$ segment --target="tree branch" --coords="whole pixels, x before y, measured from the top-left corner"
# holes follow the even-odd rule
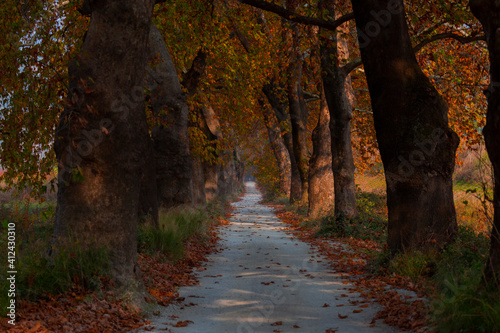
[[[362,61],[361,58],[357,58],[355,59],[354,59],[340,68],[341,73],[346,77],[356,68],[362,65]]]
[[[457,34],[451,33],[440,33],[424,40],[418,44],[413,48],[414,52],[417,53],[425,46],[430,43],[440,40],[449,38],[454,39],[458,41],[463,44],[481,40],[486,41],[486,39],[485,35],[463,36]]]
[[[268,2],[263,0],[237,0],[242,3],[270,12],[274,13],[290,21],[307,25],[312,25],[320,27],[328,30],[335,31],[339,26],[348,21],[354,19],[354,15],[355,14],[351,13],[344,15],[333,21],[322,20],[318,18],[301,15],[277,5]]]
[[[465,36],[458,35],[453,33],[440,33],[442,34],[437,34],[431,37],[424,40],[418,44],[413,48],[415,55],[425,46],[433,42],[440,40],[449,38],[454,39],[458,41],[463,44],[481,40],[486,41],[485,35]],[[351,61],[345,65],[341,67],[342,73],[346,76],[350,74],[355,68],[359,67],[362,63],[361,58],[358,58]]]

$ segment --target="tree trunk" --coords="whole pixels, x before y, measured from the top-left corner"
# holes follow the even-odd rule
[[[237,147],[234,151],[235,171],[235,177],[234,182],[235,180],[235,186],[233,186],[237,189],[242,189],[244,186],[245,166],[245,165],[241,157],[241,153],[240,153],[238,148]]]
[[[308,177],[309,153],[307,147],[307,125],[305,111],[303,101],[302,91],[300,86],[302,73],[302,62],[300,54],[298,32],[295,24],[292,24],[292,45],[289,51],[289,64],[287,70],[288,77],[286,90],[287,90],[290,117],[292,128],[293,150],[299,173],[301,184],[301,204],[305,205],[308,204],[308,188],[309,184]]]
[[[233,193],[233,182],[232,182],[234,170],[234,163],[232,159],[231,152],[225,151],[219,155],[220,157],[225,163],[219,166],[218,189],[217,195],[221,198],[225,198],[229,196]]]
[[[315,217],[323,215],[329,211],[334,204],[334,178],[332,168],[332,155],[330,133],[330,116],[323,89],[322,88],[320,107],[320,113],[318,123],[312,134],[313,148],[313,153],[310,160],[309,171],[309,209],[308,213],[310,217]]]
[[[148,87],[151,91],[152,110],[157,122],[152,131],[155,153],[158,196],[159,207],[168,208],[186,204],[191,204],[193,200],[193,186],[192,182],[193,164],[189,149],[188,124],[188,109],[185,95],[182,90],[176,69],[160,32],[153,24],[150,35],[150,59],[155,59],[153,67],[148,68],[148,75],[147,79]]]
[[[207,201],[210,201],[218,197],[223,197],[227,196],[227,185],[224,167],[220,162],[223,159],[226,152],[222,151],[215,153],[220,150],[217,147],[217,140],[223,139],[219,122],[212,107],[210,106],[202,108],[202,122],[200,122],[201,127],[211,144],[213,152],[213,159],[204,162],[205,188],[207,196]]]
[[[144,153],[145,164],[143,169],[143,173],[141,177],[141,182],[139,200],[139,209],[138,214],[140,223],[150,222],[154,226],[158,227],[158,213],[159,209],[158,204],[158,197],[156,177],[156,161],[153,147],[153,143],[148,134],[148,145]]]
[[[193,201],[194,205],[199,206],[205,205],[207,201],[206,200],[205,183],[202,164],[199,158],[195,158],[193,162],[193,172],[192,176],[193,182]]]
[[[321,43],[321,52],[322,76],[324,84],[324,89],[326,98],[330,112],[330,127],[332,144],[331,148],[333,160],[332,164],[334,177],[335,189],[335,216],[351,217],[357,215],[356,190],[354,179],[354,173],[355,169],[352,150],[350,121],[352,118],[352,107],[347,96],[346,89],[346,74],[339,66],[341,59],[348,59],[348,51],[345,45],[342,48],[342,42],[337,34],[332,34],[329,39],[322,38]],[[324,6],[329,12],[330,16],[335,17],[335,11],[333,6],[325,4]]]
[[[487,263],[484,273],[485,281],[485,286],[494,286],[500,290],[500,5],[498,1],[490,0],[470,0],[471,11],[480,21],[483,26],[486,35],[489,52],[490,66],[490,84],[488,88],[485,92],[488,101],[487,122],[483,131],[488,154],[493,166],[495,183],[494,188],[494,219],[490,238],[491,242],[491,246]]]
[[[358,38],[372,103],[376,133],[386,177],[389,228],[388,233],[388,246],[393,252],[409,250],[415,248],[439,247],[444,245],[455,237],[457,230],[456,217],[452,189],[452,181],[455,153],[459,141],[457,135],[448,127],[447,104],[420,69],[412,49],[405,18],[403,0],[352,0],[358,33]]]
[[[280,174],[280,189],[281,193],[290,196],[291,176],[291,170],[290,157],[287,149],[284,143],[281,134],[280,126],[276,123],[274,115],[273,115],[266,111],[262,101],[261,106],[264,118],[265,125],[267,129],[270,144],[276,159],[278,167]]]
[[[137,228],[140,185],[142,170],[145,163],[144,152],[148,150],[148,134],[143,93],[144,73],[146,67],[148,38],[154,1],[139,0],[107,1],[103,0],[92,6],[90,24],[80,52],[69,64],[69,83],[68,100],[56,130],[55,150],[58,162],[58,187],[57,208],[54,231],[54,244],[56,251],[63,247],[79,246],[83,248],[104,248],[110,251],[111,278],[122,292],[135,292],[142,286],[137,259]]]
[[[211,202],[217,198],[218,191],[219,165],[211,160],[202,162],[204,178],[205,189],[206,199],[207,202]]]
[[[281,128],[281,134],[289,155],[291,167],[291,176],[290,199],[291,204],[301,200],[302,194],[302,187],[297,163],[294,155],[292,134],[285,128]],[[280,125],[285,124],[289,124],[290,120],[286,112],[287,106],[286,102],[281,99],[277,91],[278,87],[273,84],[268,84],[263,87],[263,91],[271,106]]]
[[[201,77],[204,73],[206,65],[206,55],[203,49],[200,49],[197,54],[188,72],[184,74],[181,84],[186,90],[190,98],[198,91],[199,82]],[[203,164],[200,157],[193,156],[193,171],[192,175],[193,185],[193,200],[196,205],[206,205],[207,199],[205,188],[205,178]],[[202,121],[202,114],[200,109],[196,107],[191,107],[189,111],[192,116],[188,122],[188,127],[194,128],[195,127],[202,131],[200,121]]]

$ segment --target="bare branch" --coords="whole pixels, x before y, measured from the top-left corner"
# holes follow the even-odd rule
[[[413,48],[414,52],[417,53],[426,45],[439,40],[451,38],[456,40],[463,44],[481,40],[486,41],[486,39],[485,35],[478,35],[464,36],[452,33],[440,33],[424,40],[418,44]]]
[[[361,58],[358,58],[354,59],[340,68],[341,71],[344,76],[347,77],[353,70],[362,65],[362,61]]]
[[[328,30],[335,31],[339,26],[348,21],[354,19],[354,15],[355,14],[351,13],[344,15],[333,21],[329,21],[313,17],[301,15],[282,7],[266,1],[262,0],[238,0],[242,3],[270,12],[274,13],[290,21],[307,25],[312,25],[320,27]]]

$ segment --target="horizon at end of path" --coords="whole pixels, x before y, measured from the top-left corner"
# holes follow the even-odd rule
[[[338,332],[398,332],[396,328],[383,324],[380,319],[371,327],[370,322],[382,308],[379,304],[366,302],[359,294],[348,291],[353,285],[330,268],[327,259],[313,251],[309,245],[286,233],[287,228],[275,214],[272,207],[260,204],[262,198],[254,182],[247,182],[242,200],[231,204],[235,209],[226,226],[220,228],[221,239],[219,252],[210,255],[201,269],[195,271],[200,284],[179,288],[179,296],[182,302],[163,307],[159,315],[149,318],[151,325],[135,332],[225,333],[240,333],[295,332],[299,333]]]

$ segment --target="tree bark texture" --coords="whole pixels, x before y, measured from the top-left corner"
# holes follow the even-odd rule
[[[280,126],[281,130],[281,134],[289,155],[291,167],[290,204],[301,200],[302,194],[302,187],[298,167],[293,148],[293,141],[291,132],[286,128],[281,127],[284,124],[290,124],[290,120],[287,111],[287,102],[282,99],[279,92],[280,88],[276,85],[271,83],[263,87],[263,91],[273,110]]]
[[[240,149],[236,148],[234,149],[233,155],[235,166],[235,178],[233,179],[234,183],[234,188],[238,190],[239,190],[243,189],[244,185],[245,168],[245,164],[241,157]]]
[[[323,81],[325,94],[330,114],[330,121],[332,165],[334,177],[335,199],[335,216],[351,217],[357,215],[356,190],[354,179],[354,173],[355,169],[352,148],[350,122],[352,118],[352,106],[349,100],[346,88],[347,73],[342,70],[340,66],[341,60],[349,58],[348,49],[341,37],[336,32],[328,38],[322,38],[320,49]],[[328,10],[330,16],[335,17],[335,12],[333,4],[324,4],[323,6]]]
[[[193,202],[195,206],[202,206],[206,204],[205,180],[204,179],[203,168],[201,160],[198,158],[193,158],[193,172],[192,176],[193,184]]]
[[[291,178],[291,170],[290,157],[281,135],[281,130],[274,115],[266,110],[262,100],[261,106],[270,144],[277,162],[280,175],[280,192],[288,197],[290,196]]]
[[[139,200],[139,209],[138,214],[140,223],[146,223],[144,222],[152,223],[152,225],[158,227],[159,219],[158,221],[159,216],[158,197],[156,175],[156,162],[152,139],[148,136],[148,144],[144,154],[145,164],[142,172]]]
[[[154,60],[154,64],[148,68],[147,85],[151,92],[151,98],[152,110],[157,122],[152,131],[156,164],[156,173],[159,207],[168,208],[186,204],[191,204],[193,200],[193,186],[192,182],[193,164],[189,148],[188,123],[188,108],[185,95],[182,89],[174,64],[160,32],[153,24],[149,38],[150,52],[150,59]]]
[[[287,91],[290,117],[292,128],[293,150],[299,173],[301,184],[301,204],[308,205],[308,189],[309,183],[308,179],[309,153],[307,146],[307,124],[305,104],[303,100],[303,95],[301,87],[302,63],[299,46],[299,42],[298,29],[292,23],[291,28],[291,46],[289,52],[289,62],[287,72],[288,77],[286,90]]]
[[[223,171],[221,166],[218,162],[219,154],[216,154],[212,160],[203,162],[203,164],[205,179],[205,190],[207,197],[207,202],[216,199],[224,191],[220,186],[224,180],[220,178],[223,177]],[[201,109],[203,119],[201,123],[204,132],[211,143],[213,150],[217,152],[217,140],[222,139],[222,132],[221,134],[219,123],[211,106],[209,106]]]
[[[310,160],[309,169],[309,208],[308,215],[313,218],[319,216],[324,215],[330,211],[334,204],[334,177],[332,167],[332,155],[330,133],[330,116],[324,92],[322,88],[320,107],[320,113],[318,123],[314,130],[312,135],[313,147],[313,153]]]
[[[198,90],[199,82],[202,75],[204,74],[206,65],[206,54],[203,49],[200,49],[197,54],[188,72],[183,75],[181,84],[186,89],[188,96],[192,97]],[[202,205],[206,204],[205,178],[203,168],[203,163],[199,157],[193,157],[193,171],[192,175],[193,187],[193,200],[196,205]],[[196,118],[196,121],[188,120],[188,127],[197,127],[201,130],[200,126],[204,126],[198,122],[203,120],[201,119],[202,114],[200,108],[191,107],[189,111],[191,115],[191,118]]]
[[[145,163],[144,152],[148,150],[149,141],[145,110],[143,88],[147,56],[148,39],[154,0],[92,1],[90,25],[81,49],[76,57],[69,64],[69,81],[68,100],[56,130],[55,150],[58,162],[58,191],[54,235],[55,248],[77,246],[109,249],[111,274],[119,289],[132,292],[142,285],[140,270],[137,265],[137,229],[139,197],[141,177]]]
[[[486,286],[494,286],[500,290],[500,2],[493,0],[471,0],[470,5],[472,13],[478,18],[483,26],[486,35],[489,52],[490,68],[490,83],[488,88],[485,92],[488,101],[487,120],[486,125],[483,131],[488,154],[494,170],[494,219],[490,238],[491,246],[487,263],[484,273]]]
[[[447,114],[448,108],[446,103],[421,70],[416,60],[409,37],[402,0],[352,0],[361,52],[371,98],[377,139],[384,167],[387,185],[388,223],[388,246],[393,252],[409,250],[415,248],[441,247],[455,237],[457,230],[456,217],[452,189],[455,152],[459,141],[457,135],[449,128]]]

